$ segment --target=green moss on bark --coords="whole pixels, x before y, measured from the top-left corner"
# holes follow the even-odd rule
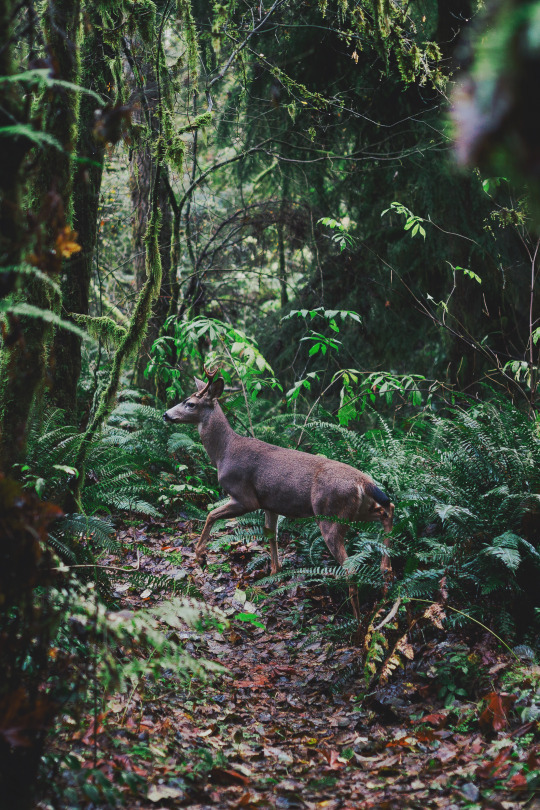
[[[94,137],[94,120],[96,103],[92,96],[86,94],[81,98],[79,114],[79,127],[76,152],[78,160],[75,169],[75,179],[73,191],[73,223],[82,250],[70,259],[62,284],[63,318],[69,318],[70,314],[87,315],[89,310],[89,293],[92,275],[93,259],[97,236],[99,199],[103,170],[104,144]],[[58,332],[55,338],[53,349],[54,364],[51,396],[56,405],[69,412],[75,412],[77,387],[81,371],[81,339],[75,334]],[[85,35],[81,45],[81,84],[105,97],[112,82],[112,76],[103,41],[102,18],[99,11],[91,7],[86,9],[86,22]]]
[[[27,422],[34,400],[42,393],[47,357],[47,346],[52,332],[51,325],[40,319],[24,317],[17,326],[13,324],[11,337],[5,342],[0,360],[0,434],[1,440],[0,463],[5,471],[9,471],[24,458]],[[63,147],[62,151],[43,144],[40,154],[40,186],[35,188],[43,231],[36,261],[40,269],[50,274],[57,270],[55,262],[48,262],[48,255],[54,254],[58,232],[65,223],[64,214],[70,210],[71,167],[70,159],[79,102],[78,93],[62,88],[49,91],[45,130]],[[0,198],[0,248],[1,262],[10,265],[19,265],[21,257],[30,247],[31,231],[25,228],[22,195],[24,179],[21,175],[23,162],[33,143],[27,139],[17,136],[3,139],[3,166]],[[44,28],[48,47],[56,62],[58,73],[63,80],[76,83],[78,75],[77,38],[80,14],[79,2],[60,0],[46,6]],[[18,4],[5,2],[0,5],[0,28],[5,34],[5,44],[0,55],[0,72],[6,76],[16,73],[11,52],[17,18]],[[45,309],[59,309],[59,297],[41,278],[30,278],[20,296],[29,304]],[[0,126],[26,122],[26,106],[16,85],[11,85],[0,110]]]
[[[160,225],[157,194],[154,193],[151,216],[148,225],[146,236],[146,264],[147,278],[139,293],[128,327],[118,346],[109,375],[109,380],[100,398],[95,412],[82,438],[74,466],[79,470],[79,476],[74,485],[73,496],[74,504],[69,504],[80,509],[80,496],[84,485],[86,456],[90,445],[113,409],[117,395],[123,362],[136,352],[146,334],[153,304],[160,290],[162,271],[158,240]]]

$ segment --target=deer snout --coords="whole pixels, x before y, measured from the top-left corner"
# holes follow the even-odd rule
[[[163,418],[164,422],[170,422],[172,421],[167,411],[163,414]]]

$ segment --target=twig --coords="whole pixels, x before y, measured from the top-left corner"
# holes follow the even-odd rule
[[[103,565],[95,563],[96,564],[84,564],[68,565],[64,564],[63,566],[51,568],[54,571],[63,571],[67,568],[71,570],[75,568],[96,568],[121,571],[127,573],[134,571],[140,570],[140,553],[137,549],[137,563],[135,567],[129,568],[124,568],[115,566]]]
[[[139,685],[144,673],[143,672],[135,683],[131,692],[127,700],[120,724],[123,727],[125,720],[128,709],[134,694]],[[153,649],[147,661],[148,664],[157,650]]]
[[[238,368],[235,361],[230,352],[222,337],[221,342],[223,347],[233,366],[238,376],[242,390],[245,402],[249,423],[251,435],[255,439],[255,435],[253,425],[251,417],[250,409],[245,386],[241,376],[238,371]]]
[[[402,600],[399,596],[388,615],[373,629],[378,632],[382,627],[389,623],[396,615]]]
[[[209,105],[211,103],[210,88],[218,81],[223,78],[228,69],[241,51],[247,44],[253,35],[261,28],[262,28],[272,14],[285,0],[276,0],[265,16],[257,26],[253,28],[243,42],[235,49],[218,75],[213,78],[209,83],[206,89],[206,93]]]

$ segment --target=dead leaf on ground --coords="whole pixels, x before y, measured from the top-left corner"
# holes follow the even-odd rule
[[[214,767],[209,774],[209,779],[212,783],[222,785],[235,785],[239,784],[244,785],[248,785],[250,781],[250,778],[232,769],[227,769],[218,767]]]
[[[480,729],[485,733],[500,731],[508,725],[508,714],[513,704],[516,700],[518,696],[504,693],[491,692],[482,698],[488,702],[479,719]]]
[[[148,792],[148,799],[154,803],[164,800],[171,799],[183,799],[185,796],[185,792],[179,788],[165,785],[152,785]]]

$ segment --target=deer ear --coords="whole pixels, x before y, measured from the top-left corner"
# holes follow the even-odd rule
[[[197,378],[195,378],[195,382],[197,387],[197,391],[201,391],[202,389],[206,387],[207,383],[206,383],[201,380]]]
[[[208,393],[211,398],[216,399],[220,397],[223,392],[224,388],[224,379],[221,377],[212,382],[209,388]]]

